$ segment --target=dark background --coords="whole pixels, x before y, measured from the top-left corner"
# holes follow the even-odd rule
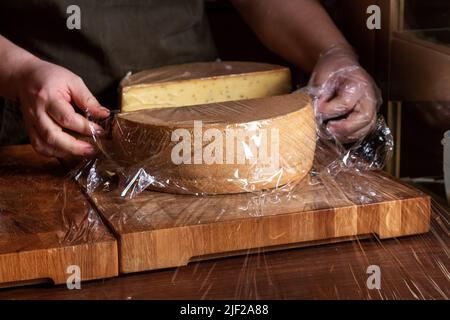
[[[400,176],[405,177],[443,176],[443,148],[441,141],[445,131],[450,129],[450,107],[448,102],[403,102],[402,127],[401,167]],[[218,51],[222,60],[243,60],[269,62],[290,66],[295,80],[300,86],[305,85],[309,75],[300,72],[294,67],[265,48],[253,33],[230,3],[224,0],[206,1],[206,9],[209,19]],[[355,47],[359,54],[361,63],[376,80],[384,94],[384,102],[388,99],[387,93],[386,70],[382,56],[387,53],[382,51],[384,47],[376,47],[376,41],[381,36],[375,31],[369,32],[365,25],[367,17],[366,10],[367,6],[376,2],[364,0],[329,0],[322,2],[330,15],[351,44]],[[405,10],[405,23],[410,29],[419,30],[432,28],[450,28],[449,0],[407,0]],[[434,41],[442,41],[448,43],[448,39],[441,36]],[[381,111],[386,115],[386,102]]]

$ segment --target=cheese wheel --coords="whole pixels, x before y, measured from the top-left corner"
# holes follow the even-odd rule
[[[117,114],[113,124],[112,137],[114,156],[124,167],[131,168],[132,175],[136,174],[138,168],[142,168],[151,184],[149,189],[177,193],[201,193],[208,194],[235,193],[273,188],[303,178],[311,168],[315,152],[316,134],[314,114],[310,99],[307,95],[299,93],[265,98],[200,105],[180,108],[164,108]]]
[[[141,72],[127,76],[120,83],[121,97],[121,112],[128,112],[142,109],[186,106],[209,103],[265,97],[289,93],[291,89],[291,77],[289,68],[269,64],[250,62],[216,62],[195,63],[167,66]]]

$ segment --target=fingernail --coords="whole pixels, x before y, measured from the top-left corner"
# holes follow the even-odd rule
[[[101,127],[100,129],[96,129],[95,131],[95,135],[98,136],[102,136],[106,133],[105,132]]]
[[[90,155],[94,153],[94,149],[93,147],[89,145],[90,146],[86,146],[85,149],[85,153],[86,155]]]
[[[335,130],[336,128],[332,125],[334,124],[330,123],[326,126],[326,128],[328,132],[329,133],[333,135],[335,135]]]
[[[101,110],[109,114],[110,112],[110,110],[104,107],[100,107]]]

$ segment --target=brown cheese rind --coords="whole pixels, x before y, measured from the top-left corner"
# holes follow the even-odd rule
[[[234,101],[179,108],[157,109],[118,114],[113,127],[113,143],[116,157],[122,166],[132,168],[142,168],[156,181],[149,188],[162,191],[178,193],[204,193],[208,194],[233,193],[273,188],[303,178],[311,168],[314,155],[316,138],[314,115],[309,97],[301,93],[281,96],[248,100]],[[190,140],[189,154],[181,146],[187,136]],[[176,132],[182,132],[187,135],[173,138]],[[204,135],[211,132],[217,134],[209,137]],[[203,125],[199,131],[198,120]]]

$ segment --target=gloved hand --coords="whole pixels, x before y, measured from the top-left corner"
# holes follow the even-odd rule
[[[342,45],[332,47],[321,54],[319,60],[314,69],[306,91],[316,97],[315,106],[316,117],[321,128],[321,134],[328,138],[332,138],[341,143],[350,143],[362,138],[368,134],[375,126],[377,117],[377,111],[381,103],[381,95],[379,90],[370,75],[358,64],[357,57],[351,48]]]

